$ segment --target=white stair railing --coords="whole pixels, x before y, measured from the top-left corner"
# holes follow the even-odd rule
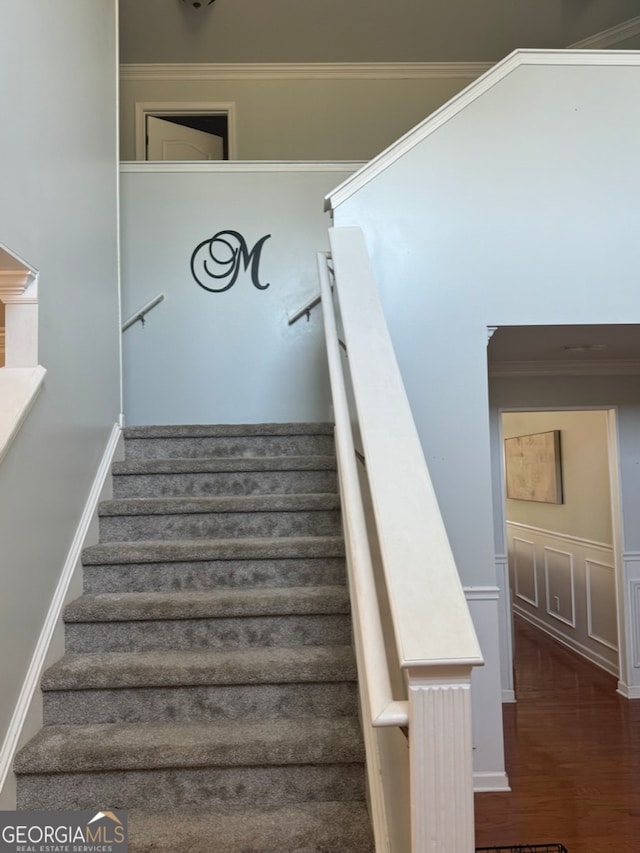
[[[387,772],[397,772],[397,763],[380,744],[380,727],[397,726],[408,732],[409,758],[407,771],[411,802],[407,813],[411,853],[471,853],[474,849],[473,791],[470,682],[472,668],[483,662],[386,325],[362,233],[358,228],[330,229],[335,294],[332,298],[327,255],[319,255],[323,313],[336,425],[336,441],[363,716],[371,806],[377,853],[408,853],[394,840],[399,834],[392,827],[398,800]],[[368,529],[358,482],[351,421],[355,419],[366,459],[366,481],[373,511]],[[375,541],[384,580],[385,607],[390,613],[393,638],[385,637],[370,551],[372,537]],[[348,405],[336,327],[335,300],[348,355],[348,381],[354,404]],[[404,684],[403,695],[394,698],[392,683]]]

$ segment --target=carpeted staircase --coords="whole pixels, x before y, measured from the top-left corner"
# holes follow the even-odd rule
[[[166,853],[368,853],[374,849],[365,801],[365,778],[332,433],[330,425],[133,427],[125,431],[126,460],[113,465],[114,499],[100,506],[100,544],[84,551],[84,595],[65,609],[67,655],[43,675],[44,727],[16,756],[19,809],[128,809],[131,853]]]

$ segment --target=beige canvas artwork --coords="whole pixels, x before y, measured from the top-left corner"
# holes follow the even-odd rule
[[[505,439],[506,498],[559,504],[563,503],[560,452],[560,430],[549,431]]]

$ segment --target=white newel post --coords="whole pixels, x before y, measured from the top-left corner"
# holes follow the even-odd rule
[[[471,666],[453,667],[418,667],[408,669],[411,792],[412,853],[472,853],[475,847],[471,715]]]

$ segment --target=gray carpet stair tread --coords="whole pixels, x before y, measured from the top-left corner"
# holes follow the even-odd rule
[[[67,654],[42,675],[45,727],[19,751],[14,761],[19,802],[26,808],[79,808],[97,799],[129,807],[130,853],[375,853],[365,796],[364,749],[357,702],[357,670],[353,651],[332,423],[133,426],[124,430],[126,459],[113,464],[114,499],[100,503],[100,536],[106,541],[83,549],[85,594],[65,607]]]
[[[349,599],[346,586],[324,586],[319,587],[225,589],[209,591],[184,591],[168,593],[145,592],[137,593],[104,593],[93,595],[85,595],[72,602],[65,608],[64,619],[65,623],[82,622],[107,622],[196,619],[314,614],[341,614],[349,612]]]
[[[162,438],[192,438],[215,437],[262,436],[326,435],[333,435],[334,427],[333,423],[262,423],[260,424],[211,424],[130,426],[123,430],[125,439]]]
[[[158,474],[205,473],[232,472],[230,473],[282,471],[336,470],[335,456],[279,456],[277,457],[216,457],[202,458],[136,459],[114,462],[112,468],[112,474],[117,475]]]
[[[129,816],[129,850],[133,853],[178,853],[183,850],[192,853],[213,853],[224,850],[224,853],[374,853],[369,816],[364,802],[325,802],[307,803],[271,809],[241,809],[218,813],[207,810],[181,810],[176,814],[130,811]]]
[[[287,648],[259,648],[222,651],[197,651],[127,652],[67,655],[47,670],[43,676],[41,686],[44,691],[50,691],[217,685],[241,685],[356,681],[356,671],[354,655],[351,646],[301,647]]]
[[[100,503],[99,516],[104,517],[216,513],[269,512],[284,512],[338,510],[340,506],[339,496],[335,494],[292,494],[233,496],[196,498],[135,498],[111,500]]]
[[[342,765],[359,763],[364,760],[361,732],[357,718],[314,718],[261,721],[211,721],[192,723],[103,724],[83,726],[46,726],[16,755],[14,769],[17,774],[44,774],[172,768],[235,767],[334,764]]]
[[[160,541],[156,540],[133,542],[105,543],[89,546],[83,550],[82,557],[84,566],[97,565],[129,564],[178,561],[187,562],[233,559],[284,559],[342,557],[345,553],[343,537],[329,536],[309,536],[305,537],[277,537],[236,539]]]

